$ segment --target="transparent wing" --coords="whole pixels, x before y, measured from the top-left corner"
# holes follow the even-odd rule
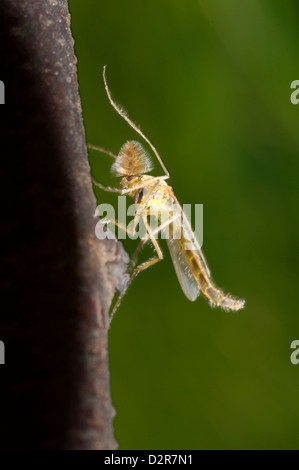
[[[232,310],[236,311],[243,308],[245,304],[244,300],[235,298],[222,292],[212,281],[209,269],[206,262],[199,243],[192,229],[188,219],[179,206],[181,223],[179,219],[173,220],[169,227],[169,237],[168,244],[178,278],[185,295],[191,300],[195,300],[199,294],[201,290],[205,296],[209,299],[211,306],[219,306],[226,310]]]
[[[173,238],[168,238],[167,241],[168,246],[172,260],[177,276],[182,289],[187,298],[191,301],[195,301],[200,293],[200,289],[199,285],[197,281],[193,275],[191,270],[189,266],[181,246],[181,240],[177,240]]]
[[[183,231],[182,240],[184,243],[184,248],[189,247],[186,252],[189,252],[189,258],[196,258],[199,267],[201,271],[205,272],[208,277],[212,276],[211,275],[210,271],[199,243],[196,237],[195,232],[193,232],[191,225],[185,213],[182,210],[182,223],[184,228]],[[177,203],[178,205],[178,200]]]
[[[200,286],[196,278],[193,273],[189,262],[192,261],[191,251],[184,248],[191,243],[194,237],[189,223],[188,227],[185,223],[186,217],[182,210],[182,209],[177,200],[176,199],[173,209],[172,218],[175,218],[170,224],[165,227],[163,235],[166,239],[172,260],[179,282],[184,293],[190,301],[195,301],[200,293]],[[173,200],[175,197],[173,194]]]
[[[189,221],[173,193],[173,199],[175,203],[176,210],[180,213],[180,217],[176,219],[167,227],[168,233],[166,237],[169,249],[176,273],[182,289],[188,299],[192,301],[196,300],[200,293],[200,285],[198,281],[198,277],[194,273],[198,274],[198,270],[203,271],[209,276],[210,276],[209,268],[208,267],[198,241],[192,229]]]

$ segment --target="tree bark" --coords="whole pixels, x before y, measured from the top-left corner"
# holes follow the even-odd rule
[[[1,199],[0,238],[0,340],[5,344],[5,365],[0,365],[0,449],[113,449],[117,446],[113,436],[113,408],[111,403],[107,345],[108,323],[108,308],[126,270],[127,256],[120,243],[114,240],[97,240],[94,232],[96,220],[93,215],[97,204],[92,189],[78,89],[76,66],[67,0],[0,0],[0,78],[5,86],[5,104],[0,107],[0,193]]]

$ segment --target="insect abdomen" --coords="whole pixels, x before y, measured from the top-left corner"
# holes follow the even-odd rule
[[[218,287],[216,287],[212,280],[203,266],[202,266],[197,254],[190,250],[185,250],[185,255],[191,270],[194,276],[197,280],[200,286],[202,292],[209,300],[211,306],[219,306],[226,310],[234,310],[236,311],[244,307],[245,301],[240,299],[237,299],[229,295],[224,294]]]

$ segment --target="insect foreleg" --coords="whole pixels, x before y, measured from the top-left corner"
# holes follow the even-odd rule
[[[105,186],[100,183],[94,179],[93,180],[93,184],[98,187],[105,191],[109,192],[113,192],[121,194],[124,193],[122,192],[124,191],[119,188],[112,187],[108,186]]]
[[[112,152],[101,147],[96,146],[89,144],[88,143],[87,148],[88,148],[92,150],[99,151],[97,152],[103,153],[115,159],[117,158],[117,155],[113,154]]]
[[[157,177],[153,177],[152,179],[147,182],[145,181],[138,185],[134,186],[134,191],[140,189],[142,189],[147,186],[152,185],[155,180],[156,180],[159,182],[161,180],[165,180],[169,178],[168,176],[159,176]],[[132,188],[129,188],[121,190],[122,194],[124,194],[132,192]]]

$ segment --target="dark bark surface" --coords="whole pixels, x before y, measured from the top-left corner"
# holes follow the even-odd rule
[[[67,0],[0,0],[0,79],[5,83],[5,105],[0,106],[0,185],[1,207],[0,234],[0,338],[5,344],[6,364],[0,366],[0,448],[31,449],[112,449],[116,447],[112,428],[113,408],[111,403],[107,347],[108,309],[114,293],[125,271],[126,254],[119,243],[113,240],[97,241],[94,232],[96,220],[93,216],[96,204],[92,190],[77,81],[76,66]]]

